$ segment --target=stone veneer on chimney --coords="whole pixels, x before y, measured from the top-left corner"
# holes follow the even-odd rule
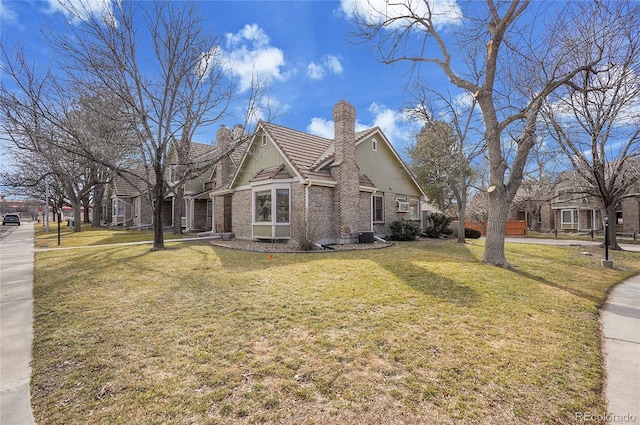
[[[354,107],[346,101],[342,100],[335,105],[333,110],[334,130],[334,145],[335,159],[331,169],[331,174],[337,182],[334,193],[334,204],[336,211],[336,234],[338,243],[346,243],[351,242],[353,238],[358,236],[359,187],[359,170],[356,163],[355,132],[356,113]]]

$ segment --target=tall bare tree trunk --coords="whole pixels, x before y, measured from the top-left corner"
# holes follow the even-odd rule
[[[507,268],[511,266],[506,260],[504,247],[506,226],[507,218],[509,210],[509,203],[502,194],[498,193],[500,190],[494,190],[488,194],[490,199],[489,204],[485,247],[483,261],[489,264]]]
[[[164,190],[164,183],[163,168],[160,161],[156,161],[154,165],[154,169],[156,177],[156,183],[153,187],[153,198],[155,204],[153,210],[154,224],[153,222],[154,234],[154,241],[152,250],[164,250],[164,241],[162,217]]]
[[[604,212],[608,218],[608,239],[609,249],[614,250],[622,250],[617,241],[616,228],[617,221],[616,218],[616,211],[615,204],[608,204],[604,210]],[[603,219],[604,222],[604,216]]]
[[[95,186],[93,196],[94,204],[92,218],[92,227],[100,227],[102,219],[102,205],[104,198],[105,188],[105,184],[100,183]]]
[[[464,193],[462,195],[463,199],[458,205],[458,233],[457,242],[464,244],[466,235],[465,234],[465,220],[464,218],[466,214],[466,188]]]

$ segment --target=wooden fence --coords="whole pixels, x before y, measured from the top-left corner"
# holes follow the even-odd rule
[[[506,225],[506,236],[510,237],[517,236],[527,236],[527,222],[524,220],[515,220],[513,221],[508,221]],[[481,232],[482,236],[486,236],[485,235],[486,222],[482,225],[478,223],[465,221],[465,227],[477,230]]]

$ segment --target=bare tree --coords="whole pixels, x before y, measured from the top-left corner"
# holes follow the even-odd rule
[[[617,22],[616,30],[609,33],[605,59],[601,65],[592,69],[581,71],[568,81],[548,101],[544,109],[543,117],[549,128],[549,133],[558,143],[573,166],[577,176],[576,187],[582,187],[582,195],[592,196],[600,201],[603,218],[608,215],[611,221],[615,218],[616,209],[624,198],[638,196],[636,189],[639,181],[637,170],[638,158],[640,154],[640,29],[640,5],[635,2],[614,2],[607,4],[607,13],[615,17]],[[593,39],[589,32],[602,32],[600,23],[582,29],[589,40]],[[609,244],[614,249],[619,249],[615,230],[610,232]],[[589,61],[598,46],[590,46],[581,53]]]
[[[357,14],[360,28],[359,35],[366,41],[373,44],[383,63],[408,61],[414,64],[433,64],[439,67],[451,83],[473,95],[482,113],[484,128],[484,138],[487,144],[490,182],[487,236],[483,260],[492,265],[509,267],[504,251],[506,224],[509,208],[523,177],[528,154],[536,142],[537,117],[544,100],[552,92],[579,72],[594,66],[601,60],[598,50],[585,62],[569,62],[567,53],[578,51],[588,45],[593,49],[597,44],[576,37],[566,38],[561,29],[570,29],[568,20],[576,16],[575,22],[593,18],[584,10],[567,6],[565,10],[546,15],[549,19],[543,32],[534,35],[533,31],[542,31],[536,19],[544,21],[544,16],[531,9],[529,1],[496,2],[488,0],[482,5],[470,1],[463,10],[452,7],[445,11],[434,8],[443,4],[427,0],[415,1],[406,0],[391,4],[383,10],[374,10],[369,1],[370,8]],[[456,20],[456,36],[448,36],[446,16]],[[506,149],[505,142],[512,142],[513,150]],[[538,3],[539,8],[550,7],[548,3]],[[477,75],[483,76],[479,83],[474,80]],[[590,7],[597,9],[600,4],[594,3]],[[604,26],[615,22],[598,23]]]
[[[476,176],[473,164],[474,158],[484,151],[484,144],[481,138],[472,141],[472,133],[476,128],[476,101],[471,95],[467,99],[464,95],[456,101],[449,96],[444,96],[424,87],[419,87],[419,106],[413,110],[418,119],[427,122],[416,138],[416,143],[408,147],[408,151],[412,167],[419,181],[429,193],[442,196],[443,201],[447,201],[446,196],[455,199],[458,218],[458,243],[465,243],[464,219],[469,188]],[[440,210],[445,211],[443,202]],[[440,106],[434,105],[434,98]]]
[[[136,163],[135,133],[128,118],[126,106],[110,92],[106,92],[97,87],[79,94],[72,110],[67,112],[64,127],[70,135],[69,142],[65,147],[69,151],[86,158],[90,161],[93,184],[92,193],[87,195],[85,202],[93,204],[93,212],[91,222],[94,227],[100,227],[102,220],[102,205],[106,189],[112,175],[112,171],[107,164],[112,164],[118,168],[129,168]],[[88,218],[88,209],[85,205],[85,212]]]
[[[556,197],[556,188],[558,183],[559,169],[564,168],[564,164],[560,162],[561,155],[556,148],[544,143],[538,143],[532,149],[521,185],[513,199],[513,205],[525,213],[525,218],[531,230],[540,230],[539,222],[544,206],[548,206]]]
[[[108,163],[109,167],[122,176],[136,180],[142,178],[145,187],[143,191],[153,212],[154,250],[164,248],[162,220],[163,199],[171,192],[180,196],[180,183],[175,187],[168,186],[169,157],[170,147],[174,147],[178,157],[178,172],[182,181],[188,176],[191,140],[196,132],[219,121],[227,112],[234,89],[233,84],[224,78],[225,71],[217,39],[206,33],[195,2],[135,2],[126,0],[112,3],[112,9],[98,15],[93,14],[85,1],[81,1],[79,7],[67,2],[67,12],[82,23],[70,26],[71,37],[52,35],[55,47],[65,55],[69,78],[80,85],[98,86],[111,93],[126,105],[137,148],[137,156],[144,171],[140,177],[135,170]],[[183,202],[176,202],[180,209]],[[181,212],[177,210],[179,220]]]
[[[107,179],[108,170],[104,164],[105,159],[115,163],[117,159],[131,152],[130,143],[126,145],[130,132],[117,119],[119,110],[117,99],[106,99],[98,106],[99,93],[95,91],[89,96],[78,93],[76,89],[60,83],[48,70],[40,73],[28,65],[24,52],[18,52],[13,56],[2,47],[4,72],[12,87],[0,83],[0,120],[4,137],[9,139],[14,147],[13,158],[15,164],[38,163],[39,167],[17,167],[12,175],[5,173],[5,180],[15,187],[42,189],[41,181],[52,175],[64,190],[63,200],[73,207],[74,215],[74,231],[82,231],[81,207],[84,206],[84,222],[88,221],[91,200],[96,204],[94,222],[98,225],[101,199]]]

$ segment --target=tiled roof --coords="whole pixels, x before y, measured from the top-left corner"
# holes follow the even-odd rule
[[[270,123],[262,123],[262,126],[269,136],[278,146],[290,163],[303,178],[313,180],[324,181],[330,184],[335,183],[335,179],[331,175],[330,171],[318,168],[334,159],[334,141]],[[356,133],[354,143],[357,143],[380,129],[376,127]],[[374,183],[365,175],[359,175],[359,185],[370,187],[375,187]],[[254,181],[266,178],[262,170],[254,177]]]
[[[375,185],[369,178],[369,177],[363,174],[359,175],[359,182],[360,186],[371,187],[375,187]]]
[[[120,197],[129,197],[139,195],[142,190],[142,192],[146,191],[146,185],[144,181],[144,177],[145,171],[144,167],[139,167],[134,170],[130,170],[131,174],[126,173],[124,177],[117,175],[112,178],[112,185],[114,192],[114,194]],[[149,177],[151,185],[155,183],[155,174],[150,172]]]
[[[331,143],[327,148],[316,160],[311,167],[316,168],[321,166],[329,161],[333,160],[335,153],[335,146],[332,140]],[[354,143],[357,144],[364,139],[379,129],[377,126],[372,128],[355,133],[355,139]]]
[[[257,181],[277,179],[288,179],[292,178],[291,174],[285,169],[285,164],[280,165],[275,167],[271,167],[263,169],[256,173],[255,177],[250,181]]]
[[[191,159],[195,159],[205,155],[206,154],[214,151],[215,150],[215,146],[210,145],[201,143],[191,142],[190,155]]]
[[[304,178],[308,178],[309,172],[313,171],[313,165],[322,154],[333,144],[332,140],[309,134],[277,125],[270,123],[263,123],[263,127],[269,136],[279,147],[288,160],[292,165]]]

